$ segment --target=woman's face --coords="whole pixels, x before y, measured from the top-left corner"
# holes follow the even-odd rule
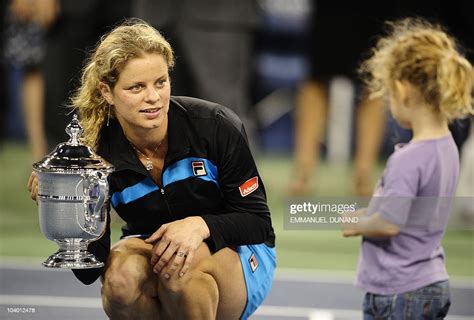
[[[115,114],[125,133],[131,134],[131,132],[139,133],[146,129],[160,128],[167,120],[167,113],[169,109],[170,97],[171,91],[167,64],[163,56],[159,54],[144,54],[142,57],[131,59],[125,66],[120,74],[117,82],[112,90],[106,85],[101,85],[101,91],[105,98],[114,108]]]

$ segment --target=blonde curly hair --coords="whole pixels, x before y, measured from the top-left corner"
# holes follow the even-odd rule
[[[110,116],[114,117],[113,110],[102,95],[99,89],[100,82],[107,84],[112,90],[118,80],[120,73],[131,59],[141,57],[145,54],[154,53],[161,54],[165,59],[170,70],[174,65],[174,55],[171,46],[157,30],[142,20],[133,19],[126,21],[103,36],[88,58],[82,71],[81,82],[80,86],[71,98],[72,106],[78,112],[81,124],[84,129],[84,143],[92,147],[96,147],[99,139],[100,131],[106,121],[110,107]]]
[[[413,85],[418,89],[426,103],[432,106],[449,120],[460,118],[473,113],[472,97],[473,81],[473,68],[469,61],[459,53],[455,40],[451,37],[438,25],[434,25],[420,18],[408,18],[392,22],[387,22],[389,34],[379,39],[376,45],[372,50],[372,55],[361,64],[359,71],[373,97],[378,97],[386,95],[392,87],[395,80],[406,81]]]

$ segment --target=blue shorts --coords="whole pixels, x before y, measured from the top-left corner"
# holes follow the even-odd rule
[[[259,244],[255,245],[237,246],[237,251],[240,257],[247,289],[247,301],[246,306],[242,314],[241,319],[247,319],[262,303],[268,294],[272,286],[273,278],[276,265],[276,261],[275,248],[271,248],[264,244]]]

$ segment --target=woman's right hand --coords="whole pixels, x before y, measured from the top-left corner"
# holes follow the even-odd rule
[[[30,176],[28,182],[27,187],[31,197],[33,200],[37,201],[38,189],[38,177],[36,173],[36,172],[33,171]]]

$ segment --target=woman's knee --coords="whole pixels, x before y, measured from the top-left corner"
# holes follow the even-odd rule
[[[207,251],[202,249],[202,255],[200,260],[181,278],[175,275],[168,279],[160,275],[158,278],[158,291],[159,299],[166,305],[175,305],[182,308],[186,306],[201,305],[208,309],[217,317],[221,319],[230,319],[239,318],[245,306],[247,294],[239,256],[233,249],[226,248],[212,255]],[[207,245],[202,248],[208,250]]]
[[[122,241],[115,245],[112,249],[106,265],[103,282],[102,294],[109,302],[124,305],[128,305],[132,304],[143,294],[147,294],[151,296],[156,295],[156,289],[154,285],[150,286],[146,283],[154,283],[154,276],[148,263],[149,259],[146,250],[147,248],[136,241]],[[137,239],[129,239],[133,240],[141,241]]]
[[[189,270],[183,276],[179,276],[177,272],[169,278],[166,278],[164,273],[158,274],[158,286],[171,293],[179,294],[183,291],[190,281],[204,281],[202,280],[208,277],[204,274],[211,274],[209,266],[210,264],[211,253],[206,243],[202,243],[195,252],[194,257]]]
[[[225,288],[231,286],[230,291],[236,293],[242,290],[234,290],[233,287],[241,287],[246,294],[244,280],[240,273],[242,272],[239,259],[235,252],[231,249],[226,249],[211,256],[207,246],[200,247],[198,254],[200,257],[193,265],[193,267],[182,277],[175,275],[170,278],[165,278],[163,273],[158,276],[158,289],[160,297],[163,295],[189,299],[196,298],[196,294],[200,293],[212,298],[219,301],[219,288]],[[223,297],[229,296],[225,293]],[[232,278],[233,280],[228,279],[224,280],[226,278]]]
[[[179,277],[173,277],[169,279],[162,277],[159,278],[158,288],[160,293],[176,299],[176,301],[187,300],[194,300],[200,298],[200,296],[205,296],[212,301],[217,301],[219,296],[219,292],[216,279],[209,273],[198,269],[195,269],[188,272],[188,274],[181,278]]]
[[[205,299],[209,299],[210,304],[217,306],[219,299],[219,290],[217,282],[215,278],[211,274],[204,272],[200,271],[196,271],[192,273],[191,283],[184,287],[181,291],[181,295],[184,301],[195,299],[197,294],[204,293]],[[196,292],[196,288],[200,288],[204,291],[198,292],[200,293]]]
[[[131,272],[122,267],[121,269],[117,269],[108,271],[104,276],[102,291],[102,294],[109,302],[123,305],[127,305],[131,304],[138,299],[141,293],[140,290],[140,286],[138,282],[138,278]]]

